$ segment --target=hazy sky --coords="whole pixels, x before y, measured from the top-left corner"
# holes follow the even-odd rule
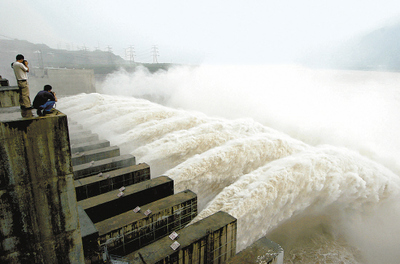
[[[125,57],[125,49],[133,45],[135,50],[135,60],[141,62],[152,62],[152,46],[156,45],[159,53],[158,62],[197,63],[249,63],[288,62],[306,52],[322,46],[336,44],[349,38],[377,28],[387,23],[400,20],[400,0],[263,0],[204,0],[200,1],[184,0],[58,0],[0,0],[2,13],[0,17],[0,36],[27,40],[36,43],[44,43],[54,48],[77,49],[84,47],[93,50],[97,47],[105,51],[109,46],[114,53]]]

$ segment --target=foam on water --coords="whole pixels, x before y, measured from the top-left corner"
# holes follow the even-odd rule
[[[260,237],[266,235],[285,247],[285,263],[388,263],[400,257],[398,240],[391,235],[399,231],[400,209],[397,201],[400,191],[398,156],[399,141],[394,137],[399,109],[398,94],[386,77],[393,75],[376,73],[375,78],[363,73],[343,72],[340,81],[332,81],[339,73],[311,71],[306,69],[251,67],[248,78],[233,67],[212,67],[195,70],[186,68],[150,75],[140,71],[131,75],[121,72],[111,75],[101,87],[101,91],[121,95],[82,94],[61,99],[57,107],[70,117],[121,148],[121,152],[134,154],[138,162],[147,162],[151,167],[152,177],[164,174],[174,179],[175,191],[190,189],[198,194],[200,212],[196,221],[220,210],[226,211],[238,219],[238,250],[244,248]],[[132,97],[134,95],[151,98],[165,106]],[[259,86],[257,76],[262,73],[272,79],[261,78],[265,83]],[[238,92],[239,96],[227,92],[223,83]],[[285,72],[286,79],[279,81],[276,73]],[[367,135],[360,134],[365,128],[376,129]],[[299,83],[296,89],[288,89],[295,84],[290,78],[296,78]],[[377,124],[385,127],[387,131],[374,128]],[[140,87],[148,84],[148,93]],[[332,107],[339,112],[338,116],[333,115]],[[268,98],[272,93],[278,103]],[[330,118],[319,122],[327,113]],[[122,79],[129,83],[113,83]],[[223,110],[215,106],[218,100]],[[232,79],[225,80],[230,71]],[[360,82],[369,88],[361,88]],[[318,107],[317,111],[309,111],[314,107]],[[314,100],[305,100],[314,95]]]

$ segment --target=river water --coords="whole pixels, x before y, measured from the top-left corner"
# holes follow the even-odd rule
[[[132,153],[138,162],[150,164],[152,176],[167,175],[175,181],[175,192],[189,189],[198,194],[199,214],[196,221],[220,210],[227,212],[238,219],[238,250],[242,250],[260,237],[265,236],[280,244],[285,250],[284,263],[398,263],[400,243],[397,236],[400,232],[400,208],[399,204],[400,176],[400,73],[326,70],[316,70],[293,65],[264,65],[232,66],[202,65],[195,67],[179,67],[151,74],[142,68],[131,74],[122,70],[109,75],[105,81],[97,84],[97,93],[76,95],[60,99],[56,107],[101,137],[120,147],[123,154]]]

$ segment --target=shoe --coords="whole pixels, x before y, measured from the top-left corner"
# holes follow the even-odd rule
[[[30,106],[31,107],[20,106],[20,109],[23,110],[31,110],[34,108]]]
[[[37,109],[37,115],[39,116],[43,116],[43,114],[41,110],[39,109]]]

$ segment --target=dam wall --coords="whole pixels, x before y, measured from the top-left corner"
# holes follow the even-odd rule
[[[31,96],[32,101],[37,92],[43,89],[44,85],[49,84],[53,87],[53,91],[59,96],[64,96],[73,95],[81,93],[92,93],[96,92],[94,70],[92,69],[78,69],[56,68],[46,68],[42,69],[36,68],[32,68],[30,72],[28,81],[30,86]]]
[[[53,115],[40,118],[24,113],[17,106],[9,108],[0,108],[0,201],[1,223],[0,236],[1,240],[0,263],[83,263],[84,258],[76,203],[66,115],[59,112]]]

